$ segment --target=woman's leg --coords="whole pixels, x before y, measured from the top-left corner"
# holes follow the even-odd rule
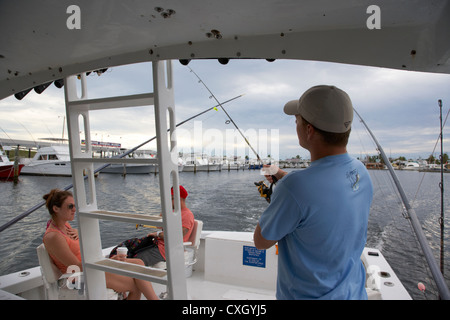
[[[110,273],[105,273],[106,279],[106,287],[112,289],[118,292],[129,292],[128,297],[129,300],[140,300],[141,296],[141,292],[137,286],[133,278],[127,277],[121,275]]]
[[[159,300],[159,299],[155,292],[151,283],[147,281],[139,279],[134,279],[134,281],[137,287],[142,293],[146,298],[148,300]],[[145,266],[144,262],[140,259],[126,259],[126,262],[128,262],[140,265]]]
[[[155,292],[151,283],[147,281],[110,273],[105,273],[106,279],[107,288],[110,288],[118,292],[124,292],[129,291],[128,300],[139,300],[141,297],[141,293],[145,296],[147,300],[159,300],[159,299]],[[140,259],[126,258],[125,262],[131,263],[143,266],[145,266],[144,262]]]

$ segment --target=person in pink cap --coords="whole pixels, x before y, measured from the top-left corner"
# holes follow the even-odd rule
[[[157,239],[156,244],[157,246],[150,248],[138,253],[136,257],[144,261],[146,266],[153,266],[158,263],[166,260],[165,253],[164,231],[157,231],[148,235],[153,236]],[[186,204],[186,198],[188,197],[188,193],[184,187],[181,185],[179,186],[180,192],[180,205],[182,224],[183,242],[187,242],[192,232],[194,225],[194,216]],[[173,187],[171,191],[172,195],[172,207],[174,207],[174,198]]]

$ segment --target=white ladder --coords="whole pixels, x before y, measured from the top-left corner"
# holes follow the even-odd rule
[[[186,281],[184,267],[184,254],[181,224],[181,214],[179,198],[179,186],[175,129],[175,111],[171,61],[153,61],[152,65],[153,73],[153,93],[95,99],[88,99],[86,78],[85,74],[81,75],[81,98],[77,94],[77,75],[65,78],[65,93],[67,120],[69,134],[72,175],[79,227],[80,245],[88,299],[106,299],[106,284],[104,272],[109,272],[160,283],[166,284],[170,299],[187,299]],[[162,217],[128,212],[114,212],[102,210],[97,207],[94,171],[94,164],[105,163],[105,159],[92,158],[92,152],[89,116],[91,110],[145,106],[154,105],[157,140],[157,160],[150,159],[116,158],[106,160],[110,163],[157,163],[159,167],[159,176]],[[165,234],[165,246],[168,272],[109,259],[103,257],[99,225],[99,219],[119,221],[134,224],[149,224],[163,227]],[[174,190],[175,208],[172,210],[171,191],[172,185]],[[80,134],[83,130],[86,143],[83,151]],[[84,176],[87,175],[87,183]]]

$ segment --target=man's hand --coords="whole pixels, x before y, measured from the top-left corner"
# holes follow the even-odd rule
[[[263,176],[271,183],[275,182],[274,181],[273,176],[277,179],[277,181],[284,177],[287,173],[287,172],[280,169],[280,168],[275,165],[263,165],[263,167],[262,171],[269,174]]]

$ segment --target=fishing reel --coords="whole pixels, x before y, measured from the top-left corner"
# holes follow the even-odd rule
[[[273,183],[272,183],[269,188],[264,182],[265,181],[261,181],[257,182],[254,182],[255,186],[257,186],[259,192],[261,197],[265,198],[268,203],[270,203],[270,198],[272,193],[272,189]]]

